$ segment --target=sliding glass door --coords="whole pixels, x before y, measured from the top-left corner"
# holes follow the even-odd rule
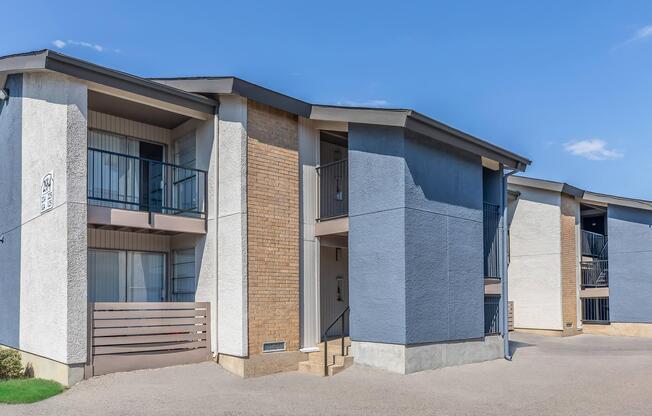
[[[111,250],[88,249],[89,301],[96,302],[160,302],[166,300],[166,255],[161,253]]]

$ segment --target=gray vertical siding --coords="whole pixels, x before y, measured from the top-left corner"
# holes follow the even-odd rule
[[[608,209],[608,220],[609,296],[610,318],[611,322],[629,322],[652,323],[652,212],[630,208],[610,205]]]
[[[408,344],[479,338],[484,334],[483,324],[482,169],[480,159],[422,139],[406,135],[402,129],[352,124],[349,131],[350,189],[350,223],[349,227],[351,330],[352,340]]]

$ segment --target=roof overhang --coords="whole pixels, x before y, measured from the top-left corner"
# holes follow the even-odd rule
[[[531,162],[530,160],[463,132],[409,109],[394,109],[338,106],[311,104],[260,86],[235,77],[186,77],[184,78],[152,78],[156,82],[193,93],[210,94],[236,94],[260,103],[268,105],[317,122],[336,123],[355,123],[401,127],[414,132],[494,161],[512,169],[524,171]]]
[[[0,73],[4,76],[13,73],[40,71],[51,71],[71,76],[86,81],[90,89],[157,107],[179,112],[195,118],[206,119],[214,115],[218,102],[209,98],[136,76],[97,65],[48,50],[0,57]],[[3,86],[5,80],[0,80]]]
[[[583,197],[583,201],[590,203],[594,203],[602,205],[615,205],[646,210],[652,210],[652,201],[628,198],[585,191]]]
[[[194,93],[209,94],[234,94],[239,95],[260,103],[306,118],[310,118],[311,104],[257,85],[235,77],[189,77],[187,78],[151,78],[152,81],[178,89]]]
[[[573,197],[582,198],[584,194],[584,190],[575,187],[566,183],[545,180],[520,176],[510,176],[508,179],[508,184],[512,185],[516,185],[551,191],[554,192],[563,193]]]
[[[584,190],[565,183],[519,176],[509,176],[508,181],[509,185],[516,185],[562,193],[578,198],[581,202],[601,206],[614,205],[652,211],[652,201],[602,194]]]

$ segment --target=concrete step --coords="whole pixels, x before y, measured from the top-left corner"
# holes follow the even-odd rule
[[[320,376],[324,376],[324,368],[323,353],[314,352],[309,354],[309,360],[300,362],[298,368],[300,372]],[[353,356],[329,355],[328,368],[328,375],[331,376],[337,374],[352,365],[354,361]]]
[[[308,354],[309,361],[314,362],[322,363],[323,365],[324,359],[324,355],[323,351],[320,351],[316,352],[312,352]],[[329,349],[329,353],[327,358],[330,365],[334,363],[336,354],[332,354]]]
[[[316,362],[310,361],[304,361],[299,363],[298,367],[298,371],[304,373],[310,374],[323,377],[325,376],[323,363]]]
[[[352,365],[354,361],[354,357],[350,356],[334,356],[334,362],[333,366],[340,366],[344,368],[348,368]]]

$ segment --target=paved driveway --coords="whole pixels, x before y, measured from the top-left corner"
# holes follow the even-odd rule
[[[514,359],[512,363],[502,360],[423,372],[407,376],[402,376],[369,369],[354,367],[332,378],[320,378],[295,372],[244,380],[231,375],[213,363],[208,363],[102,376],[83,382],[61,395],[37,404],[21,406],[0,406],[0,415],[200,415],[272,414],[277,415],[401,414],[538,415],[546,414],[611,415],[652,414],[652,339],[606,337],[586,335],[563,339],[517,334],[513,337]]]

